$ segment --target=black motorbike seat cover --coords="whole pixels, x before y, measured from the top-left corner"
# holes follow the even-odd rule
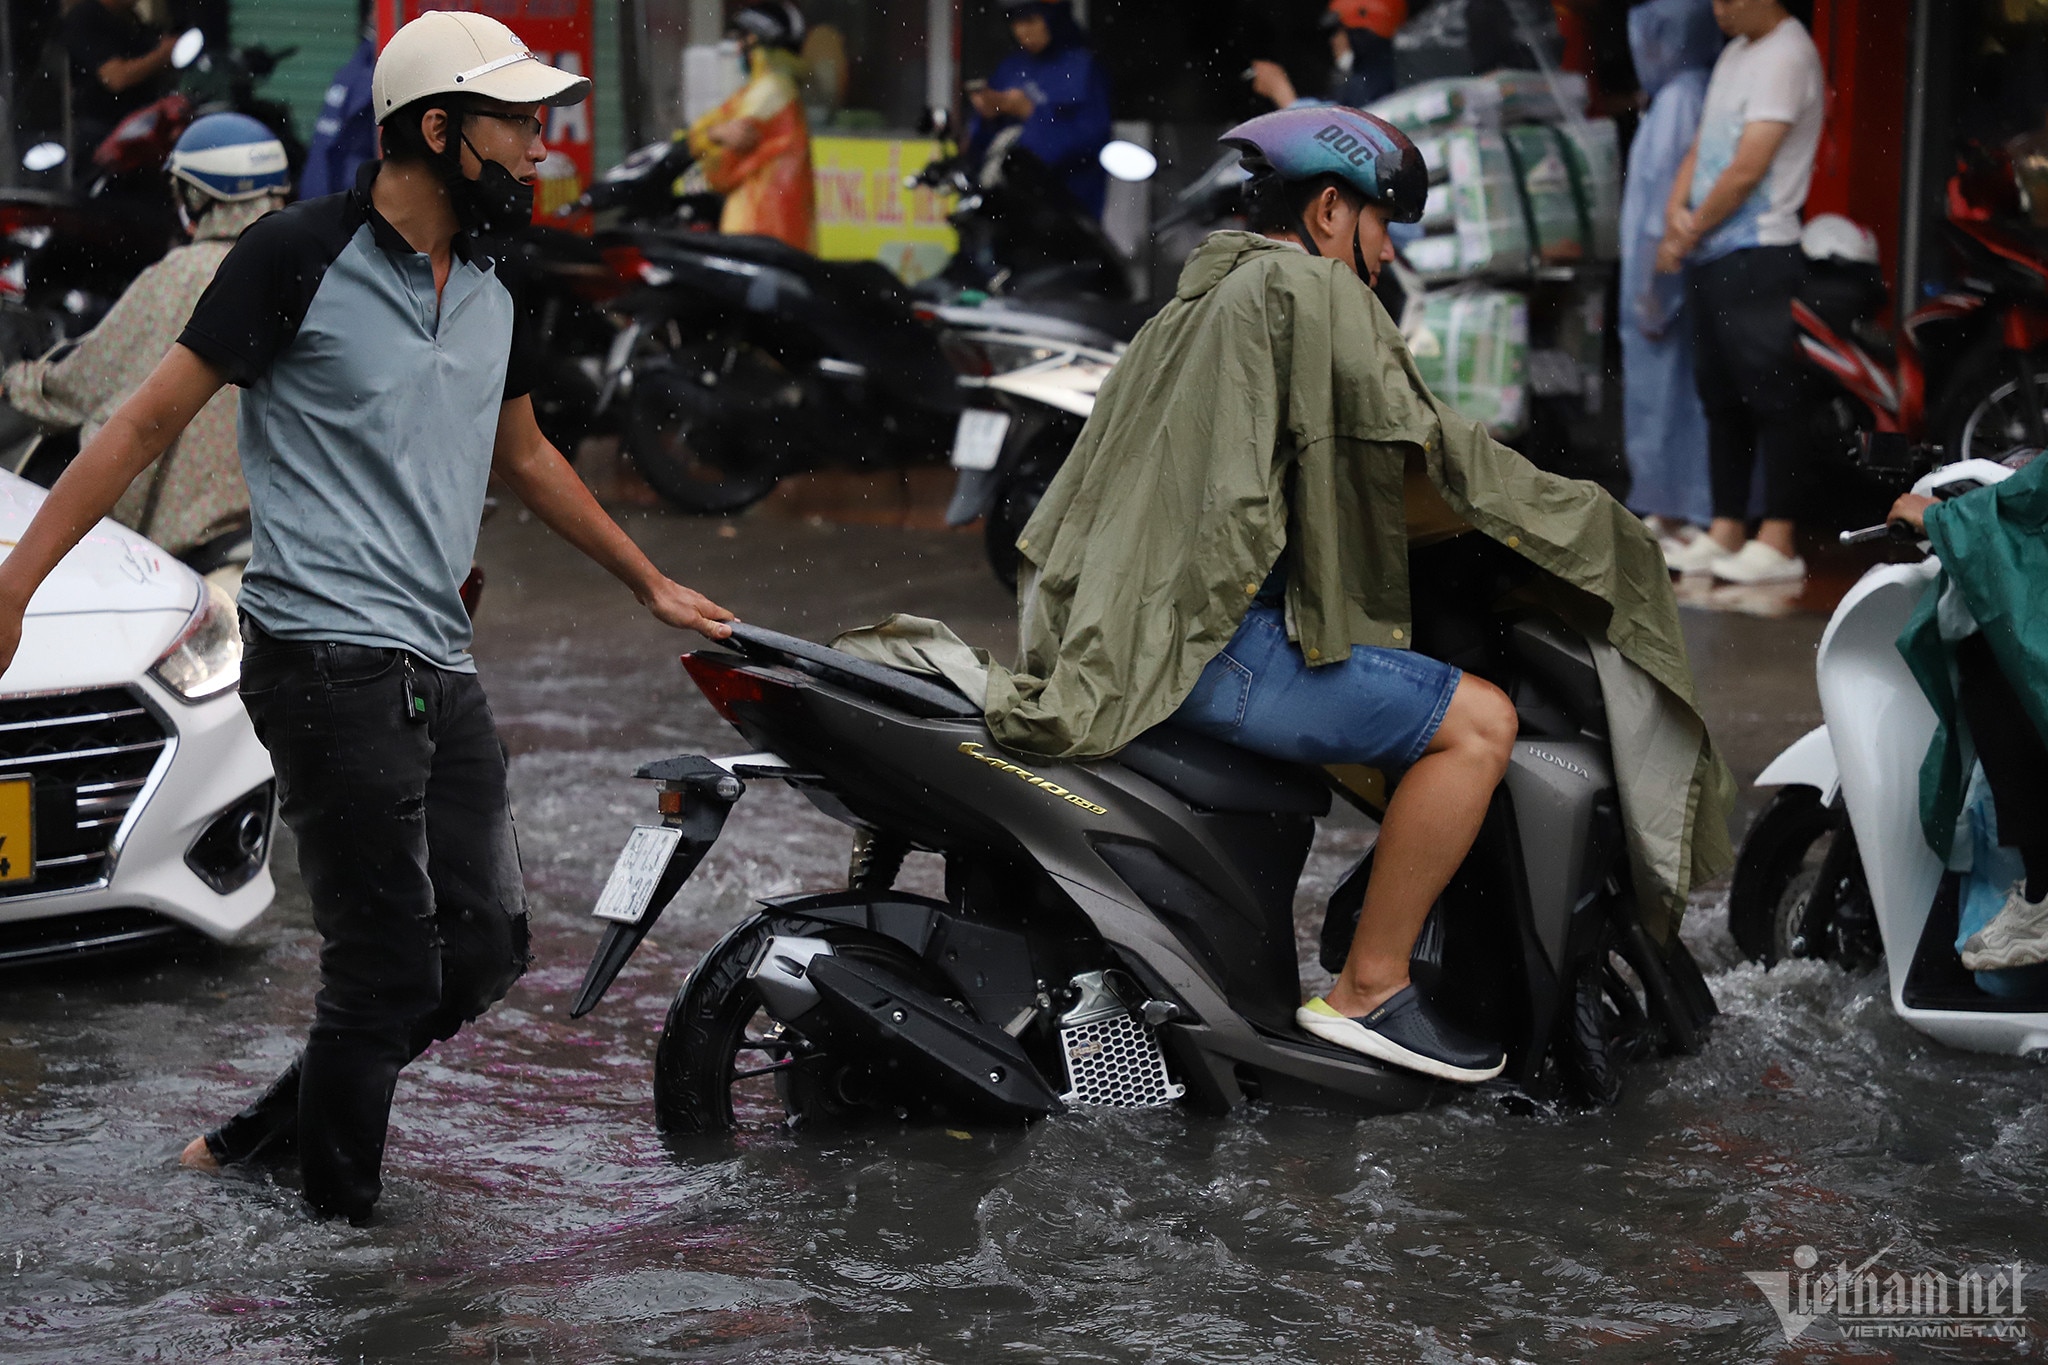
[[[736,621],[728,642],[751,660],[792,663],[796,668],[921,717],[981,718],[980,708],[946,684],[888,666],[863,660],[821,644]]]
[[[1272,759],[1166,723],[1143,733],[1117,754],[1114,761],[1167,789],[1193,807],[1219,812],[1326,815],[1331,805],[1331,788],[1319,769]]]

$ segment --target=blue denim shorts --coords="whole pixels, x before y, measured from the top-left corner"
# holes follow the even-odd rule
[[[1422,757],[1439,728],[1463,671],[1413,651],[1354,646],[1347,660],[1312,669],[1286,634],[1283,609],[1276,605],[1254,604],[1227,647],[1211,661],[1171,722],[1228,743],[1278,759],[1311,764],[1357,763],[1398,772]]]

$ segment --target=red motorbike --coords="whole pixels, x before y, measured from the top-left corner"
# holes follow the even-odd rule
[[[1825,419],[1839,437],[1866,450],[1868,467],[1908,467],[1911,448],[1936,446],[1947,461],[1981,457],[1996,459],[2019,445],[2048,446],[2048,240],[2028,227],[2022,190],[2005,153],[1971,152],[1948,183],[1944,230],[1955,266],[1950,286],[1909,313],[1894,343],[1879,321],[1889,297],[1872,249],[1864,261],[1844,252],[1810,261],[1809,275],[1792,309],[1801,350],[1838,388]]]

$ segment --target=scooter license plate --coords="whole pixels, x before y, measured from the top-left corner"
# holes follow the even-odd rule
[[[967,409],[959,415],[951,461],[952,467],[963,470],[986,471],[996,468],[1012,421],[1008,414],[998,411]]]
[[[594,917],[629,925],[638,924],[645,915],[661,877],[681,838],[681,831],[677,828],[637,826],[631,833],[593,910]]]

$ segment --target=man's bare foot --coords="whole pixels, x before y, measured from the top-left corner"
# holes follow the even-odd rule
[[[202,1136],[194,1139],[184,1148],[179,1157],[179,1164],[184,1167],[211,1172],[218,1171],[222,1168]]]

